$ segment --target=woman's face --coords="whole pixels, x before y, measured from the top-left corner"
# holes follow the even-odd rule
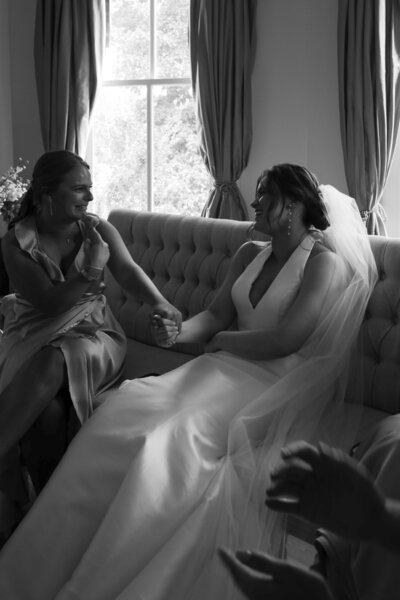
[[[90,172],[84,165],[78,165],[65,175],[63,180],[56,189],[50,194],[51,204],[51,213],[54,219],[69,221],[76,221],[81,219],[86,213],[89,202],[93,200],[93,196],[91,191],[92,183]]]
[[[255,230],[271,236],[287,228],[287,216],[286,204],[283,199],[275,199],[270,192],[266,191],[265,186],[265,182],[263,179],[258,186],[255,199],[251,205],[255,212]],[[275,205],[271,210],[274,203]]]

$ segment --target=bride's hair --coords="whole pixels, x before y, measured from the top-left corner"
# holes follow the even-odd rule
[[[83,166],[89,169],[89,165],[78,155],[68,150],[58,150],[44,153],[38,160],[35,165],[30,185],[22,200],[19,212],[16,218],[10,223],[10,227],[28,215],[36,212],[43,193],[50,193],[56,189],[63,180],[65,176],[77,166]]]
[[[270,211],[272,211],[283,198],[289,198],[294,202],[300,202],[305,206],[304,219],[304,223],[307,227],[312,226],[322,231],[328,228],[330,224],[328,217],[327,212],[319,187],[319,183],[316,177],[304,167],[286,163],[277,165],[263,172],[258,179],[257,184],[257,195],[264,193],[269,193],[271,197]]]

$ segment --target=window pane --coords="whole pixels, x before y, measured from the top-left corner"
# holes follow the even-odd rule
[[[157,70],[156,76],[160,78],[167,78],[190,77],[190,64],[188,40],[188,35],[189,13],[190,4],[189,0],[156,0],[156,44],[157,52],[156,56]]]
[[[146,86],[103,87],[96,106],[93,127],[93,169],[94,195],[93,210],[101,216],[106,218],[111,208],[132,208],[140,210],[147,210],[147,130],[146,126],[147,112]]]
[[[197,130],[193,103],[190,85],[169,86],[155,86],[153,91],[154,113],[154,130],[153,134],[154,144],[154,210],[159,212],[180,213],[191,215],[199,215],[207,199],[210,186],[210,180],[198,150]]]
[[[148,78],[150,74],[150,4],[149,0],[110,0],[110,42],[106,52],[104,64],[103,79],[131,79]]]

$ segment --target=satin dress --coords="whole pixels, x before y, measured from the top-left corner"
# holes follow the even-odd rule
[[[126,352],[126,340],[124,332],[110,310],[103,292],[104,284],[96,281],[91,284],[87,291],[71,309],[54,317],[46,316],[34,307],[17,291],[4,297],[1,302],[1,309],[4,319],[3,332],[0,338],[0,392],[5,389],[26,362],[43,347],[49,345],[60,348],[65,360],[70,397],[79,422],[84,423],[93,412],[95,397],[113,384],[120,375]],[[0,532],[7,530],[19,516],[20,507],[27,501],[26,492],[18,474],[18,449],[16,445],[0,462]],[[43,268],[55,285],[64,281],[83,268],[84,261],[83,243],[65,275],[40,246],[34,218],[29,216],[15,224],[15,236],[21,249]],[[29,382],[27,382],[26,411],[30,411],[29,396]],[[19,442],[16,436],[15,445]]]

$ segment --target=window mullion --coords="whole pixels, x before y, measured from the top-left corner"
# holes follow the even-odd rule
[[[153,86],[149,83],[147,86],[147,206],[149,211],[153,210],[154,201],[153,194]]]
[[[154,180],[153,167],[153,126],[154,122],[153,99],[153,87],[151,83],[147,83],[147,170],[148,210],[153,211],[154,199],[153,184]],[[156,73],[156,13],[155,0],[150,0],[150,79],[153,80]]]

